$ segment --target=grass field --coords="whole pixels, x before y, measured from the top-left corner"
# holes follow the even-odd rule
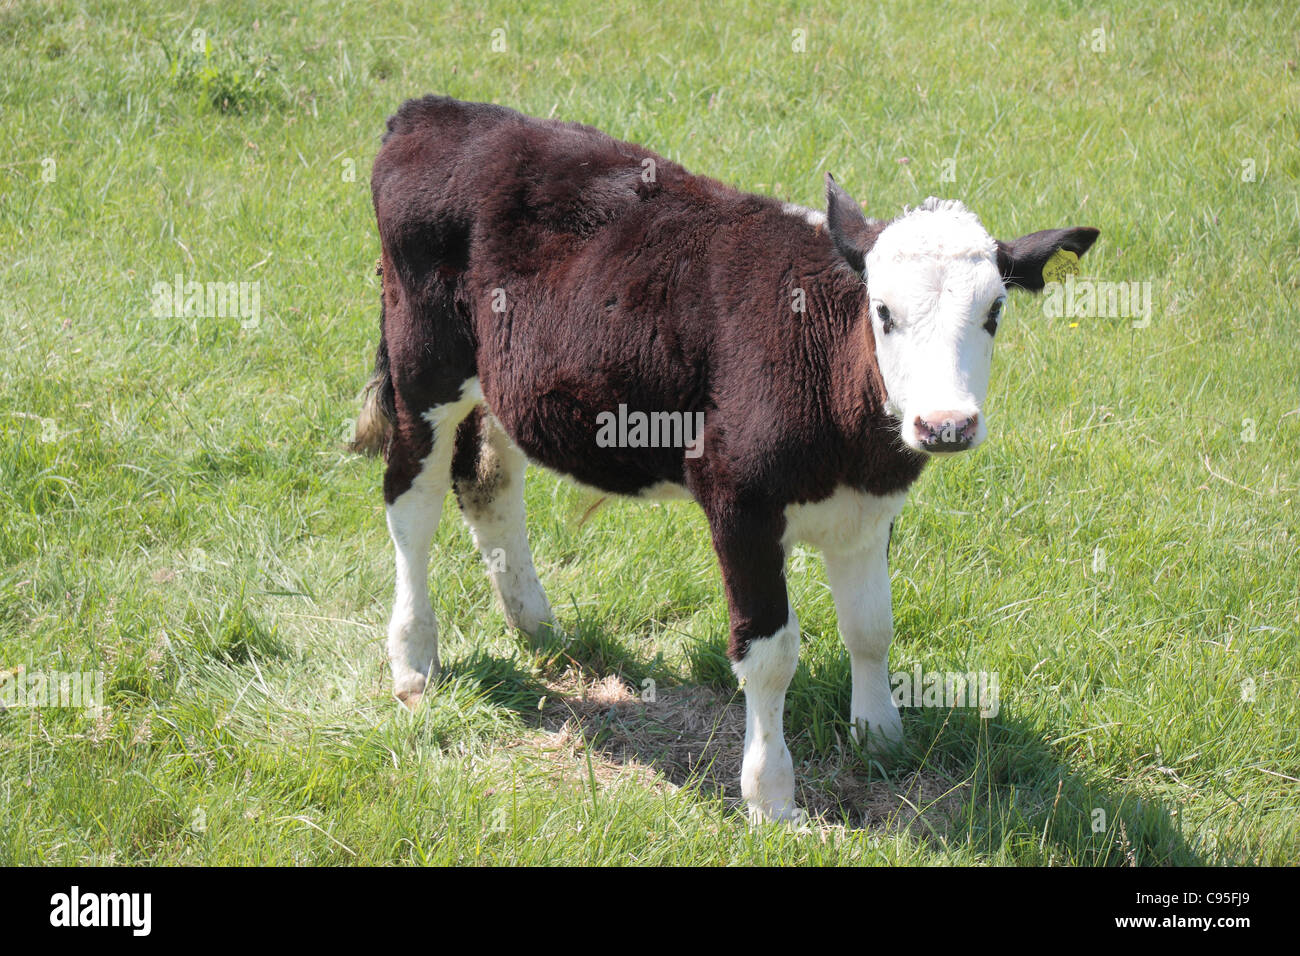
[[[253,3],[85,2],[4,3],[0,26],[0,667],[12,673],[104,672],[104,710],[14,706],[0,713],[0,863],[1300,864],[1300,307],[1299,12],[1287,4],[1118,2],[829,4],[812,14],[791,3],[535,4],[301,2],[270,15]],[[463,523],[446,509],[431,570],[446,674],[414,716],[391,700],[382,640],[393,579],[376,464],[343,449],[377,339],[376,239],[367,176],[386,118],[405,97],[436,91],[592,124],[737,186],[820,208],[825,170],[884,217],[933,193],[964,199],[1000,237],[1075,223],[1103,230],[1085,275],[1151,285],[1150,318],[1046,316],[1040,300],[1013,295],[995,353],[990,440],[975,454],[926,469],[897,527],[891,551],[896,632],[890,668],[997,672],[1000,713],[928,707],[906,709],[907,753],[875,763],[847,742],[849,671],[819,559],[796,551],[788,580],[805,635],[786,723],[810,827],[749,827],[736,805],[742,703],[725,659],[726,608],[704,520],[694,505],[613,504],[580,523],[588,499],[546,474],[532,473],[528,494],[534,555],[569,642],[537,656],[507,632]],[[154,284],[257,282],[257,309],[226,315],[166,315]]]

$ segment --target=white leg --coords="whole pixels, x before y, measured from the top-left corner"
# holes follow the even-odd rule
[[[387,521],[396,556],[395,600],[389,624],[387,646],[393,674],[395,696],[412,710],[419,703],[429,679],[439,671],[436,622],[430,601],[428,585],[429,550],[439,522],[444,499],[451,483],[450,467],[456,427],[481,397],[474,379],[463,388],[461,400],[432,409],[423,416],[433,429],[433,445],[410,487],[386,507]]]
[[[791,610],[789,622],[772,636],[751,640],[743,659],[732,667],[743,684],[746,701],[746,728],[741,780],[741,788],[752,817],[779,820],[798,820],[803,816],[795,801],[792,758],[784,739],[783,716],[786,691],[796,669],[800,637],[797,619]]]
[[[427,577],[430,545],[435,532],[449,481],[439,482],[432,479],[426,466],[409,489],[387,507],[387,523],[396,553],[396,583],[393,609],[388,629],[388,651],[393,674],[395,696],[412,708],[424,693],[428,678],[438,672],[437,627],[430,601]]]
[[[513,444],[490,415],[483,418],[483,431],[475,480],[455,482],[460,506],[482,558],[509,625],[537,640],[555,623],[552,611],[536,572],[527,538],[524,501],[525,456]]]
[[[869,730],[869,745],[873,751],[880,751],[902,740],[902,723],[891,693],[888,671],[888,651],[893,632],[887,552],[889,523],[885,521],[883,535],[878,528],[862,542],[863,548],[853,551],[829,551],[823,554],[842,636],[850,655],[852,682],[850,725],[855,738],[860,740],[864,729]]]

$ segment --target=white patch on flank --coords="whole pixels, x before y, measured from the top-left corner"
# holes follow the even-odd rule
[[[449,419],[459,424],[475,406],[484,401],[479,378],[474,376],[461,384],[459,397],[456,401],[433,407],[422,413],[421,417],[436,428]]]
[[[386,508],[387,523],[395,549],[396,571],[394,606],[388,629],[388,650],[393,674],[395,694],[410,705],[419,699],[430,676],[438,671],[437,626],[429,598],[428,583],[429,550],[450,484],[450,468],[456,428],[482,398],[477,377],[463,382],[458,400],[426,410],[422,417],[434,427],[434,442],[410,488]]]
[[[885,227],[866,258],[866,272],[878,363],[887,393],[887,410],[902,421],[901,438],[916,450],[922,450],[914,419],[935,416],[979,416],[972,448],[987,436],[986,417],[981,411],[988,387],[993,338],[983,327],[991,307],[1006,294],[996,260],[996,244],[975,215],[958,201],[930,199]],[[894,327],[884,334],[879,306],[887,306]]]
[[[783,717],[785,694],[797,664],[800,636],[798,621],[792,608],[787,624],[772,636],[752,640],[742,661],[733,664],[734,673],[743,683],[746,700],[746,728],[741,780],[741,788],[752,818],[791,821],[801,819],[802,813],[795,802],[792,758],[784,740]]]
[[[825,226],[827,220],[826,213],[799,205],[787,202],[782,204],[781,211],[787,215],[802,219],[809,225],[815,227]]]

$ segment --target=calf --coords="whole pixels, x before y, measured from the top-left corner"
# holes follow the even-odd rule
[[[822,550],[852,674],[850,727],[877,749],[902,738],[886,670],[892,627],[887,548],[892,524],[928,457],[973,449],[988,433],[984,402],[994,339],[1007,287],[1040,290],[1044,265],[1061,251],[1084,254],[1098,234],[1091,228],[1048,229],[1008,242],[995,241],[962,203],[932,199],[890,221],[871,220],[828,174],[826,214],[738,191],[587,126],[531,118],[499,106],[430,97],[408,102],[391,119],[373,170],[373,197],[382,247],[381,339],[354,446],[384,453],[387,522],[396,550],[396,595],[387,637],[396,697],[414,708],[440,663],[427,579],[429,551],[446,493],[452,488],[511,625],[536,639],[555,623],[535,571],[525,532],[523,474],[528,460],[609,494],[692,497],[707,516],[730,610],[729,656],[747,697],[742,792],[753,814],[774,819],[797,816],[792,761],[783,736],[784,696],[796,666],[801,631],[785,590],[785,558],[796,541]],[[627,432],[611,441],[609,423],[668,412],[702,425],[656,442]]]

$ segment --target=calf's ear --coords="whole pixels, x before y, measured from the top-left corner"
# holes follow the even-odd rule
[[[1031,291],[1041,291],[1045,284],[1043,268],[1060,251],[1071,253],[1077,258],[1087,252],[1099,235],[1099,230],[1091,227],[1072,227],[1038,231],[1011,241],[997,240],[997,261],[1005,285],[1018,287]]]
[[[826,175],[827,215],[827,226],[837,251],[860,276],[865,270],[865,257],[885,224],[866,217],[857,203],[834,179],[828,171]]]

